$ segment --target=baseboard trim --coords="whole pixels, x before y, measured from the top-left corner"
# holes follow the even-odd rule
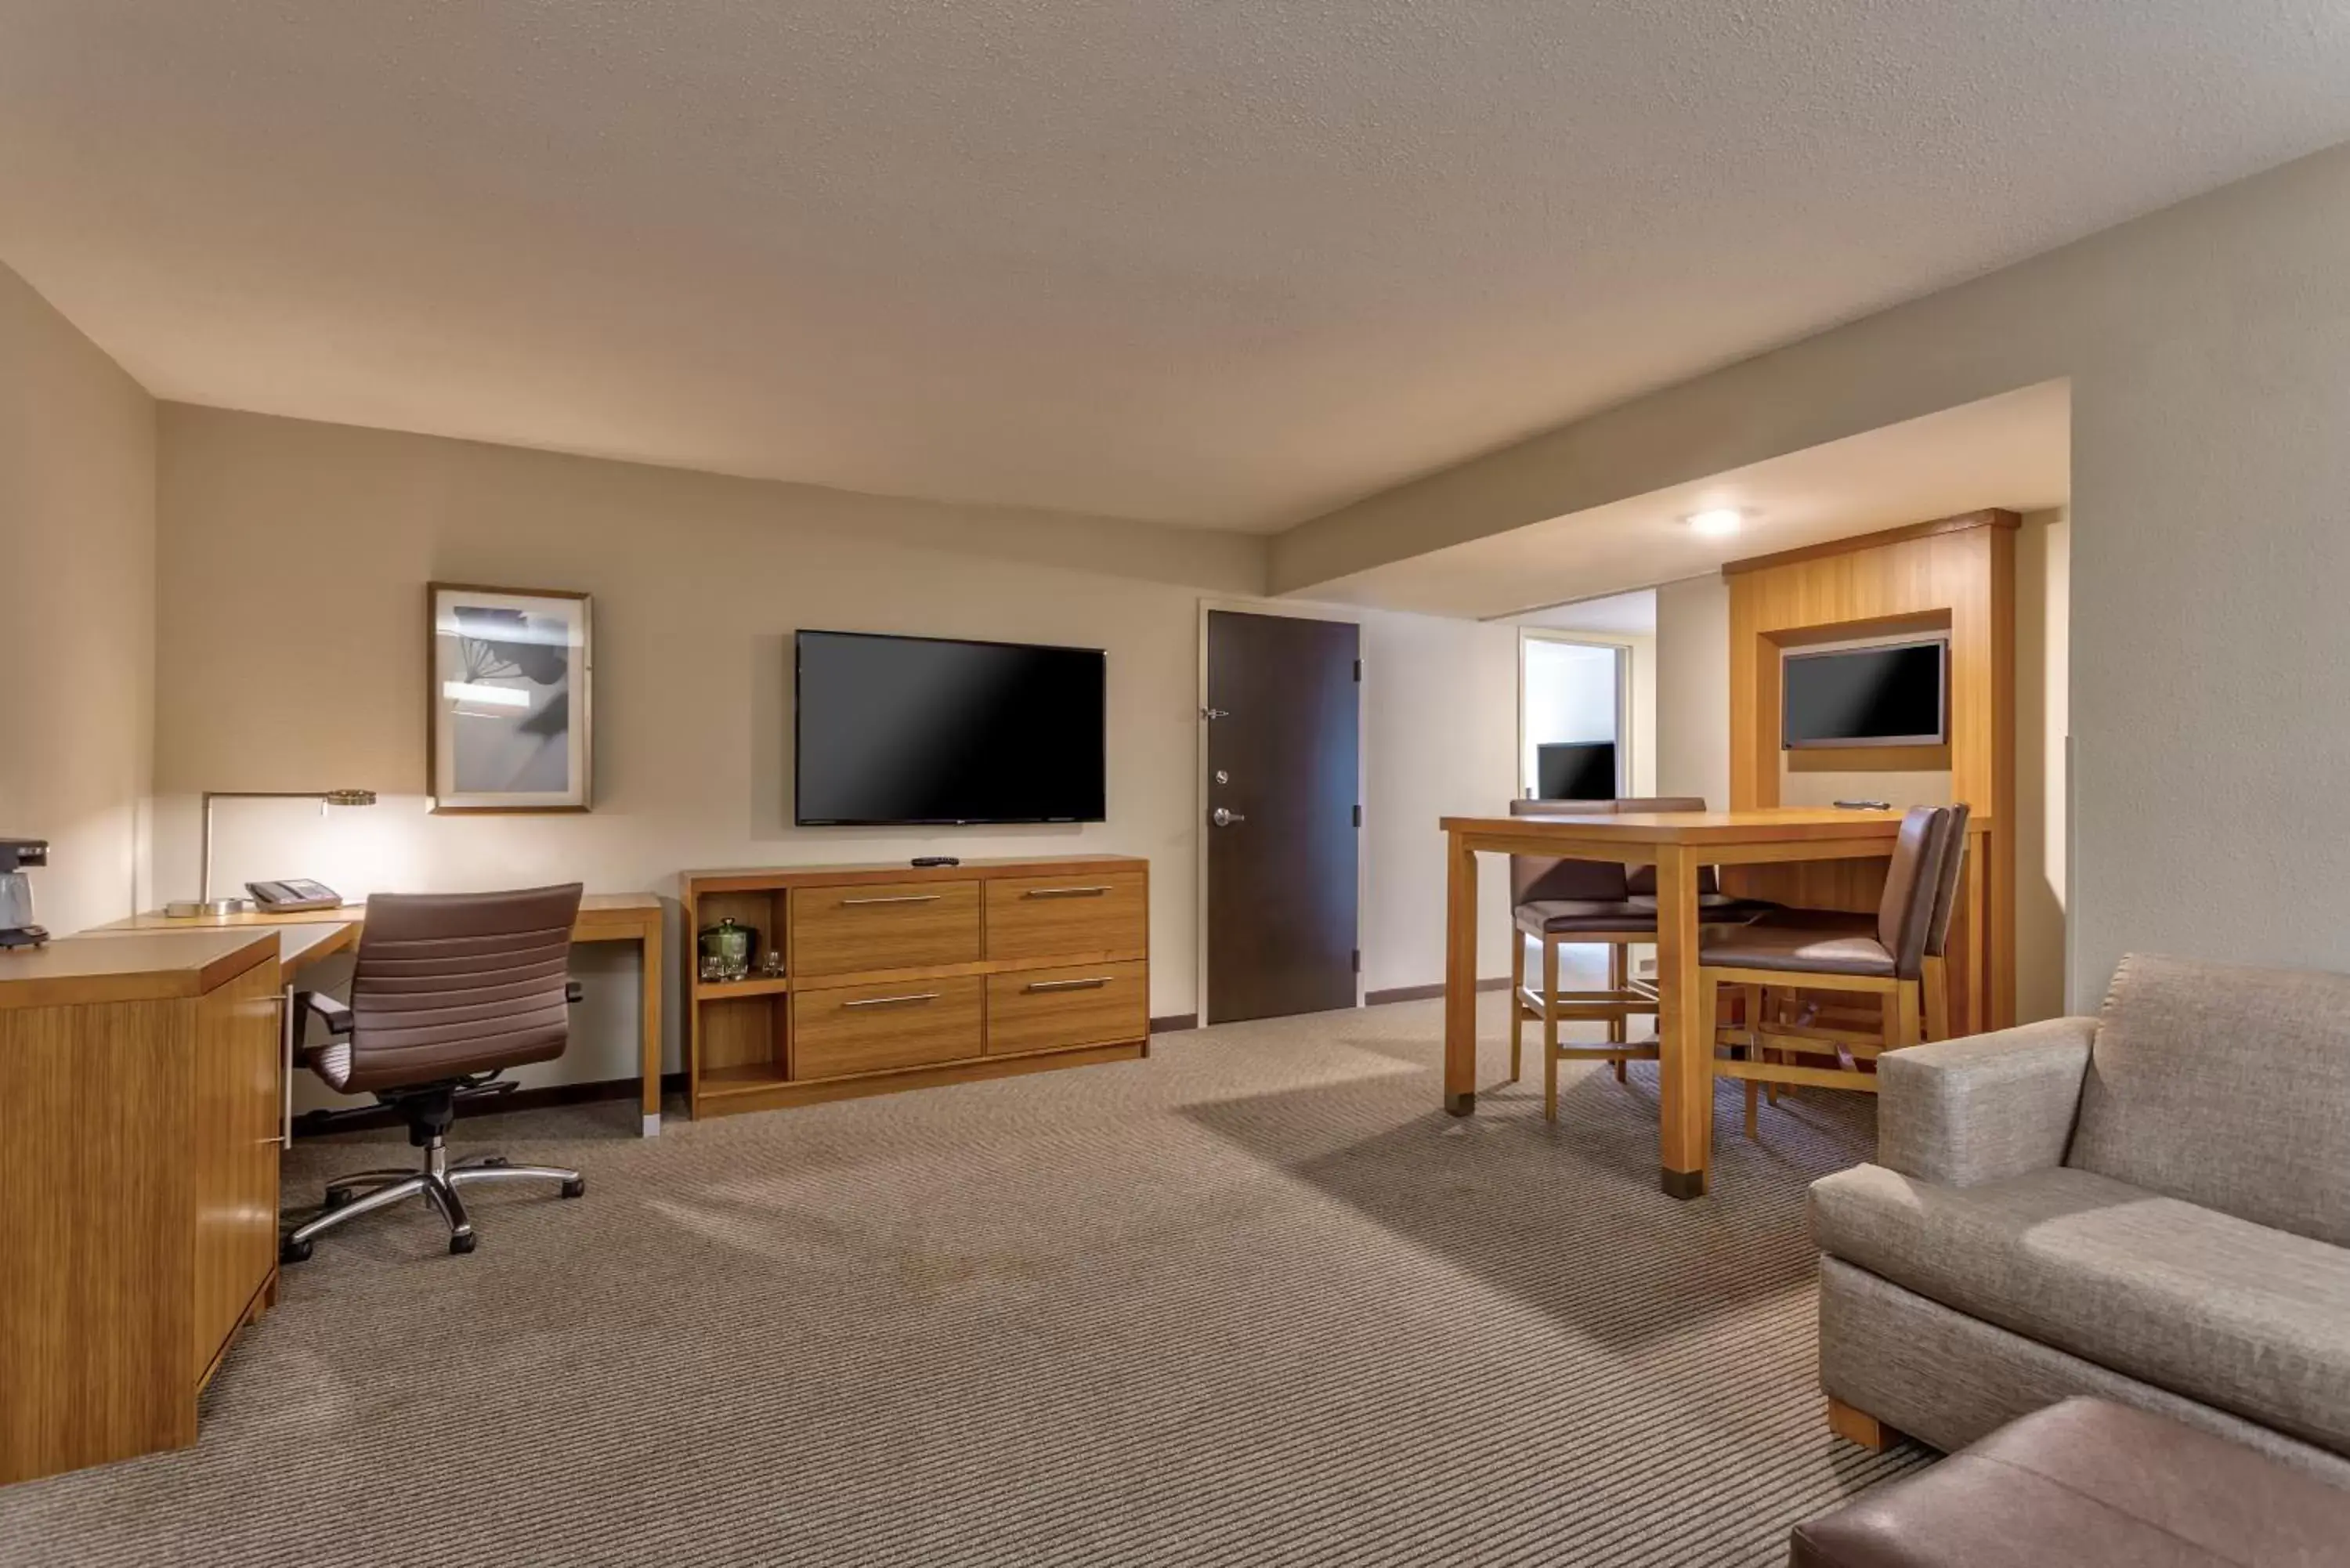
[[[1429,984],[1386,989],[1366,992],[1365,1005],[1377,1005],[1441,998],[1445,993],[1446,987],[1441,981]],[[1476,989],[1481,992],[1507,990],[1511,981],[1505,977],[1478,980]]]
[[[1200,1028],[1199,1016],[1196,1012],[1149,1018],[1148,1025],[1149,1033],[1154,1034],[1189,1031]]]
[[[483,1114],[503,1114],[639,1097],[642,1081],[636,1077],[616,1079],[519,1088],[483,1107]],[[406,1124],[390,1106],[378,1106],[348,1114],[329,1127],[304,1127],[304,1115],[294,1117],[293,1135],[297,1139],[348,1131],[399,1127]],[[663,1096],[687,1095],[687,1079],[683,1073],[664,1074],[661,1085]]]

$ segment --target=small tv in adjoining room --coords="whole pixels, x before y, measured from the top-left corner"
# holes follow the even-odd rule
[[[1948,641],[1938,639],[1906,643],[1786,654],[1783,660],[1783,749],[1940,744],[1948,740]]]
[[[1540,743],[1536,748],[1536,798],[1544,800],[1611,801],[1617,796],[1617,747],[1613,742]]]
[[[795,640],[795,818],[799,826],[885,826],[1098,822],[1106,819],[1106,652],[1101,649],[804,630]]]

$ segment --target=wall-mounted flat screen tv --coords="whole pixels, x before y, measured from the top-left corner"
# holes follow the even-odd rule
[[[795,644],[795,817],[801,826],[1091,822],[1106,817],[1105,702],[1107,654],[1099,649],[803,630]]]
[[[1948,739],[1948,643],[1938,639],[1861,648],[1787,653],[1783,664],[1783,746],[1786,749],[1942,743]]]
[[[1544,742],[1536,746],[1536,798],[1545,800],[1608,801],[1617,797],[1617,748],[1613,742]]]

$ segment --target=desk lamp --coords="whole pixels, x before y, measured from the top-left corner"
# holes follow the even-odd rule
[[[175,918],[242,912],[253,909],[252,899],[238,897],[215,899],[212,894],[213,809],[215,802],[231,799],[300,799],[319,801],[322,816],[332,806],[359,807],[376,805],[376,792],[366,789],[339,789],[322,792],[279,791],[203,792],[202,878],[198,901],[174,901],[166,905],[165,914]]]

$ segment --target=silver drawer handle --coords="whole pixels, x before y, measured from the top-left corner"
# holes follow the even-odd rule
[[[840,900],[840,907],[902,904],[937,901],[943,896],[936,894],[920,895],[879,896],[858,898],[845,898]]]
[[[1046,981],[1030,982],[1023,989],[1031,992],[1057,992],[1103,988],[1112,983],[1115,977],[1094,977]]]
[[[841,1005],[845,1009],[875,1007],[924,1002],[939,999],[941,992],[926,992],[845,1001]]]
[[[1029,898],[1049,898],[1087,897],[1105,895],[1113,889],[1108,885],[1033,889],[1024,891],[1023,897]]]

